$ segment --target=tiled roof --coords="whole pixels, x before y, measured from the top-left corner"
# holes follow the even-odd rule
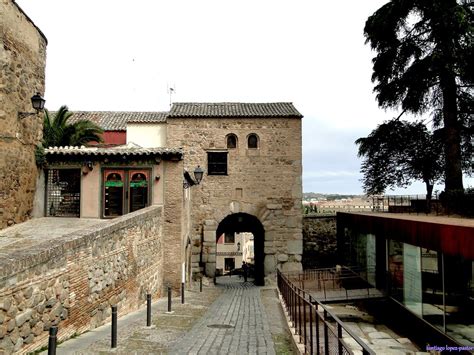
[[[291,103],[279,102],[281,103],[248,103],[226,102],[224,103],[174,103],[170,111],[169,116],[171,118],[188,117],[204,117],[246,117],[250,118],[259,117],[290,117],[301,118],[302,116]]]
[[[172,155],[181,158],[183,153],[182,148],[143,148],[133,144],[126,145],[108,148],[76,146],[56,147],[50,147],[45,149],[45,154],[48,156],[112,156],[116,155],[137,156],[163,156]]]
[[[167,112],[133,112],[121,111],[117,112],[111,111],[74,111],[68,122],[73,123],[82,120],[88,120],[95,123],[105,131],[125,131],[127,122],[148,122],[166,122]],[[50,112],[54,115],[56,112]]]

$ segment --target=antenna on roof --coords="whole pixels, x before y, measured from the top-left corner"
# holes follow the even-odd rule
[[[175,84],[168,84],[167,91],[170,97],[170,108],[172,105],[172,95],[176,93]]]

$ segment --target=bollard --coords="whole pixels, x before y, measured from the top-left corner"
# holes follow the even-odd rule
[[[111,307],[112,311],[112,316],[111,335],[111,348],[116,348],[117,346],[117,306],[113,306]]]
[[[146,326],[149,327],[151,326],[151,294],[147,294],[146,296],[147,300],[147,315]]]
[[[181,285],[181,304],[184,304],[185,302],[185,285],[184,281]]]
[[[171,288],[168,284],[168,289],[167,287],[168,293],[168,311],[170,314],[171,310]]]
[[[216,276],[214,276],[213,279],[214,285],[218,284],[217,283]]]
[[[48,355],[56,355],[57,337],[58,327],[56,326],[51,326],[49,330],[48,350]]]
[[[200,279],[200,292],[202,292],[202,285],[203,281],[202,280],[202,276]]]

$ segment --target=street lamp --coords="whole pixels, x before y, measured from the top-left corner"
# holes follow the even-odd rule
[[[41,96],[39,92],[36,93],[36,94],[31,97],[31,100],[33,108],[35,109],[37,113],[42,110],[44,109],[45,99]]]
[[[194,180],[191,176],[186,170],[184,173],[184,178],[183,187],[186,189],[194,185],[199,185],[202,180],[204,172],[204,171],[198,164],[198,167],[194,170],[193,175],[194,173]]]
[[[204,171],[199,165],[198,166],[194,171],[194,176],[197,184],[199,185],[203,177]]]

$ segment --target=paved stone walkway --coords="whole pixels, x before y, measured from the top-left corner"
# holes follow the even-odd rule
[[[234,281],[235,275],[233,278],[221,277],[218,282],[225,287],[224,291],[208,311],[184,338],[179,340],[170,346],[170,353],[177,354],[275,354],[274,344],[263,304],[260,295],[260,288],[256,287],[251,282],[243,283]]]
[[[186,291],[185,304],[181,304],[179,297],[173,298],[172,314],[166,313],[168,301],[164,298],[152,304],[152,328],[145,327],[146,314],[144,309],[119,318],[118,325],[118,345],[116,349],[110,349],[110,323],[60,344],[57,349],[57,354],[155,354],[291,354],[296,353],[286,321],[278,299],[278,295],[273,280],[269,280],[269,286],[263,287],[254,286],[251,282],[244,283],[238,276],[226,277],[219,277],[217,286],[211,285],[204,287],[201,294],[196,283]]]

